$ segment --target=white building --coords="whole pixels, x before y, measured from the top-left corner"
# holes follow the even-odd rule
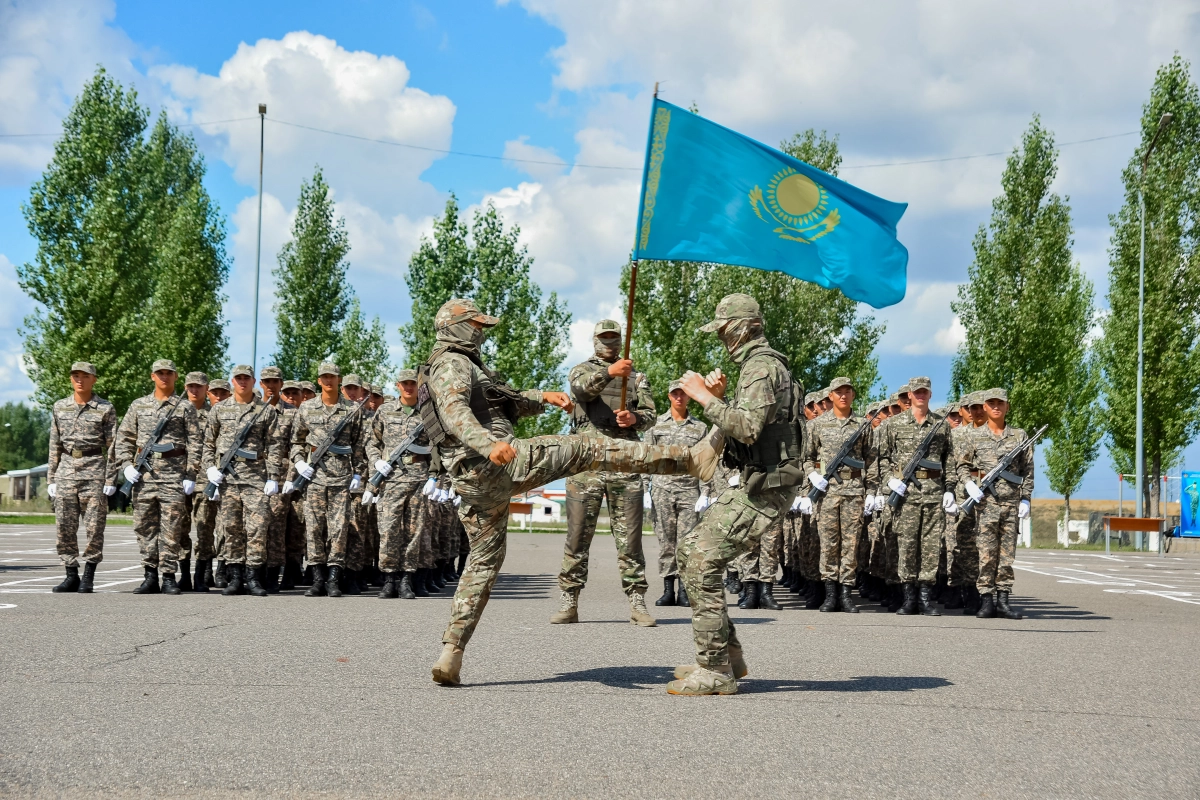
[[[561,523],[563,519],[562,508],[562,503],[539,495],[531,494],[512,498],[510,505],[510,517],[523,529],[539,524],[550,523]]]

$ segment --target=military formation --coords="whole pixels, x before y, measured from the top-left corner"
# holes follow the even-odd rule
[[[152,393],[134,402],[119,426],[112,405],[92,394],[96,369],[83,361],[72,366],[73,395],[54,405],[49,477],[59,523],[58,548],[68,575],[56,591],[90,591],[102,553],[105,512],[120,480],[132,495],[135,528],[146,573],[137,593],[221,590],[258,596],[307,584],[306,596],[341,596],[377,584],[380,598],[424,596],[457,583],[433,681],[458,686],[466,647],[482,617],[505,556],[510,498],[565,478],[567,529],[554,624],[577,624],[600,508],[607,508],[632,625],[652,627],[642,535],[644,507],[652,512],[663,591],[655,606],[690,606],[696,655],[665,688],[675,695],[733,694],[750,669],[727,606],[727,592],[736,595],[739,608],[782,609],[776,589],[796,593],[808,610],[860,613],[854,598],[900,615],[940,615],[937,605],[985,618],[1021,619],[1009,602],[1019,521],[1029,515],[1034,469],[1030,436],[1007,425],[1008,401],[1003,388],[976,392],[932,410],[930,379],[916,376],[885,402],[860,406],[853,380],[839,376],[826,389],[806,394],[784,355],[770,347],[757,301],[743,293],[725,297],[702,333],[715,334],[738,369],[734,390],[723,372],[685,373],[668,386],[669,410],[658,415],[648,380],[622,353],[622,325],[605,319],[594,330],[594,355],[569,371],[569,392],[513,388],[485,362],[481,346],[497,320],[467,299],[451,299],[435,315],[435,347],[420,368],[399,373],[395,399],[324,362],[316,385],[284,380],[276,367],[263,368],[258,392],[250,366],[235,367],[228,383],[191,372],[184,395],[175,395],[175,365],[155,361]],[[570,415],[572,433],[521,439],[514,432],[518,419],[560,407]],[[87,538],[81,579],[77,539],[81,521]],[[712,425],[689,414],[695,402]]]

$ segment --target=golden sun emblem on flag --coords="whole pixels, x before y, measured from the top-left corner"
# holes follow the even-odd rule
[[[765,193],[757,184],[748,195],[753,209],[760,220],[779,225],[773,231],[782,239],[804,243],[810,243],[830,233],[840,223],[840,215],[836,208],[828,210],[829,196],[825,188],[793,168],[787,167],[773,176]]]

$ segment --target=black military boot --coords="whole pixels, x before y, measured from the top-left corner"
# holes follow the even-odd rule
[[[268,597],[268,591],[262,582],[264,573],[268,568],[264,565],[259,565],[253,568],[248,565],[245,567],[246,579],[246,583],[245,588],[248,594],[257,597]]]
[[[963,589],[959,586],[948,586],[943,594],[943,605],[946,610],[962,609],[963,605]]]
[[[383,599],[395,599],[399,596],[396,584],[396,577],[395,573],[389,572],[385,572],[383,585],[378,594],[378,598]]]
[[[941,616],[940,612],[934,606],[933,594],[934,588],[929,583],[923,582],[919,585],[918,604],[919,610],[922,615],[929,616]]]
[[[918,607],[917,588],[915,583],[903,583],[903,602],[896,613],[900,615],[914,615],[918,613]]]
[[[226,561],[218,559],[213,581],[212,584],[215,588],[225,589],[228,584],[228,577],[226,573]]]
[[[678,576],[676,599],[676,606],[683,607],[690,607],[690,600],[686,591],[682,575]]]
[[[63,581],[52,589],[54,593],[77,592],[81,584],[78,567],[65,567],[66,576]]]
[[[1014,620],[1019,620],[1023,619],[1023,615],[1012,609],[1009,604],[1010,595],[1010,591],[998,591],[996,595],[995,607],[997,616],[1005,619]]]
[[[328,567],[328,576],[326,580],[326,587],[327,595],[332,598],[341,598],[343,594],[340,583],[343,577],[344,568],[336,565],[332,565]]]
[[[992,591],[985,594],[981,593],[981,600],[979,609],[975,615],[978,619],[989,619],[997,617],[995,604]]]
[[[308,564],[303,572],[302,585],[306,585],[311,586],[314,579],[314,564]]]
[[[748,580],[743,582],[744,596],[738,603],[738,607],[742,609],[757,609],[760,607],[759,600],[759,581]]]
[[[981,606],[981,596],[976,586],[972,585],[964,589],[965,593],[962,613],[965,615],[972,615],[978,612]]]
[[[946,593],[949,588],[947,575],[943,572],[939,570],[932,592],[932,597],[935,602],[940,602],[946,597]]]
[[[355,570],[342,570],[342,579],[339,585],[343,594],[355,596],[362,593],[358,578],[359,572]]]
[[[411,572],[402,572],[398,583],[397,592],[400,599],[415,599],[416,595],[414,591]]]
[[[303,595],[307,597],[318,597],[327,595],[325,586],[326,576],[325,565],[321,564],[312,564],[310,568],[312,572],[312,580],[309,588]]]
[[[674,576],[664,577],[664,593],[653,603],[657,606],[672,606],[676,605],[676,594],[674,584],[676,580]]]
[[[459,556],[456,572],[460,578],[463,573],[468,559],[468,554],[463,554]]]
[[[181,591],[192,591],[193,587],[191,571],[191,561],[189,557],[188,559],[181,559],[179,563],[179,573],[178,586]]]
[[[290,591],[295,589],[297,585],[297,579],[301,571],[299,562],[289,558],[284,564],[282,578],[280,584],[280,589]]]
[[[458,575],[454,569],[453,559],[449,559],[443,562],[442,571],[442,577],[447,585],[457,583]]]
[[[146,594],[159,593],[158,571],[156,567],[144,567],[144,581],[132,592],[138,594]]]
[[[274,566],[266,566],[265,569],[263,586],[271,594],[278,594],[281,589],[281,574],[283,567],[281,564]]]
[[[421,572],[423,582],[427,592],[432,596],[440,593],[440,588],[433,579],[430,568],[424,568]]]
[[[171,595],[177,595],[181,594],[181,589],[176,580],[175,573],[163,573],[162,578],[161,593]]]
[[[211,560],[196,560],[192,591],[197,592],[209,592],[209,585],[207,581],[207,575],[211,574]]]
[[[415,596],[421,598],[431,596],[424,582],[424,570],[419,568],[409,574],[410,580]]]
[[[809,581],[801,576],[798,570],[795,573],[796,586],[794,590],[799,598],[806,598],[810,589]]]
[[[770,582],[763,582],[760,584],[759,599],[759,604],[761,608],[775,611],[782,610],[782,606],[777,602],[773,595],[774,584]]]
[[[730,570],[727,573],[725,583],[727,591],[732,594],[741,595],[743,587],[739,576],[736,571]]]
[[[824,581],[824,598],[822,603],[818,609],[821,612],[834,612],[838,611],[839,603],[838,582],[834,581]]]
[[[887,595],[888,599],[887,604],[887,610],[891,613],[897,613],[904,603],[904,593],[903,586],[899,584],[888,584]]]
[[[826,598],[825,586],[821,581],[815,580],[808,580],[808,587],[807,598],[805,604],[805,608],[810,610],[821,608]]]
[[[435,567],[428,569],[426,573],[428,583],[432,585],[435,591],[440,593],[445,587],[445,582],[442,578],[439,570],[435,564]]]
[[[226,578],[226,583],[222,593],[223,596],[233,596],[242,593],[243,589],[242,578],[242,565],[238,564],[228,563],[225,566],[224,571]]]
[[[85,562],[83,575],[77,591],[80,593],[93,593],[93,583],[97,565],[96,562]]]
[[[216,587],[215,581],[215,577],[213,569],[213,559],[205,559],[205,572],[204,576],[206,585],[209,587]]]
[[[851,613],[860,613],[852,598],[851,586],[843,583],[840,587],[840,594],[839,607],[842,612]]]

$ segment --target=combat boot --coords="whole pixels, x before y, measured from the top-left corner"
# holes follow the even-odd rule
[[[808,580],[808,590],[805,608],[810,610],[815,609],[819,609],[823,604],[826,598],[825,586],[822,582],[815,580]]]
[[[299,562],[289,558],[285,563],[280,588],[282,590],[294,590],[297,586],[297,580],[301,571]]]
[[[326,592],[325,585],[326,576],[325,565],[321,564],[314,564],[309,566],[312,571],[312,579],[310,587],[303,595],[307,597],[314,597],[325,596]]]
[[[1014,620],[1019,620],[1023,619],[1023,615],[1012,609],[1009,604],[1010,595],[1010,591],[998,591],[996,595],[995,607],[997,616],[1005,619]]]
[[[217,565],[212,584],[214,587],[222,589],[226,588],[228,583],[228,577],[226,573],[226,561],[218,558]]]
[[[838,585],[837,581],[824,581],[825,597],[818,610],[821,612],[834,612],[838,611],[839,602]]]
[[[899,584],[888,584],[888,597],[887,610],[891,613],[897,613],[904,603],[904,595],[903,586]]]
[[[66,567],[65,570],[66,575],[63,581],[59,584],[52,588],[52,592],[56,593],[77,592],[81,584],[78,567]]]
[[[209,585],[207,581],[207,575],[211,574],[211,560],[203,559],[205,560],[197,560],[194,574],[193,587],[193,592],[209,592]]]
[[[724,582],[726,591],[731,594],[740,595],[742,591],[742,585],[737,572],[733,570],[728,570]]]
[[[429,593],[425,587],[423,580],[423,570],[419,569],[408,573],[413,590],[416,597],[428,597]]]
[[[676,600],[676,606],[683,607],[690,607],[690,599],[686,591],[683,578],[680,575],[678,578]]]
[[[773,596],[774,583],[770,582],[761,582],[759,588],[759,607],[764,609],[776,611],[782,610],[782,607]]]
[[[656,620],[651,616],[646,605],[643,593],[635,591],[629,595],[630,609],[630,622],[635,625],[641,627],[655,627],[657,624]]]
[[[689,673],[684,679],[672,681],[667,685],[667,693],[674,695],[690,696],[713,695],[731,695],[737,692],[737,681],[733,674],[731,667],[725,666],[714,669],[699,667]]]
[[[205,572],[204,576],[206,585],[209,587],[215,587],[215,576],[213,570],[213,559],[205,559]]]
[[[434,567],[427,570],[428,581],[433,585],[435,591],[440,593],[445,588],[446,584],[437,566]]]
[[[434,682],[444,686],[458,686],[461,682],[460,675],[463,652],[462,648],[453,644],[445,643],[440,657],[431,670]]]
[[[933,588],[928,582],[923,582],[919,585],[918,606],[921,614],[927,616],[941,616],[940,612],[934,607],[933,594]]]
[[[179,563],[179,571],[178,585],[181,591],[193,591],[191,571],[191,563],[190,559],[181,559]]]
[[[730,667],[734,676],[739,679],[746,677],[749,673],[742,648],[729,645],[730,663]],[[677,666],[674,672],[674,677],[679,680],[683,680],[695,670],[700,669],[699,665],[693,664]]]
[[[756,609],[760,608],[760,595],[761,585],[759,581],[747,580],[743,582],[744,596],[739,602],[738,607],[742,609]]]
[[[402,572],[397,587],[397,593],[400,599],[415,599],[416,597],[412,583],[412,573],[408,572]]]
[[[83,575],[77,591],[80,593],[93,593],[93,582],[97,566],[96,562],[85,562]]]
[[[161,593],[171,595],[177,595],[181,594],[181,589],[176,580],[175,573],[163,573],[162,578]]]
[[[245,589],[248,594],[257,597],[267,597],[268,593],[262,582],[262,576],[267,568],[263,564],[256,567],[250,567],[248,564],[245,568],[246,582]]]
[[[277,594],[280,590],[280,576],[281,566],[277,566],[264,565],[264,574],[263,587],[271,594]]]
[[[918,611],[917,588],[915,583],[903,583],[903,602],[897,612],[900,615],[915,615]]]
[[[664,578],[664,591],[662,596],[655,601],[655,606],[672,606],[676,605],[676,594],[674,586],[676,578],[671,576]]]
[[[459,575],[454,568],[454,563],[453,559],[448,559],[443,563],[442,574],[447,585],[457,583]]]
[[[395,599],[399,596],[396,584],[396,578],[395,573],[387,572],[384,575],[384,580],[383,585],[378,595],[379,599]]]
[[[997,617],[995,604],[992,591],[987,593],[981,593],[981,600],[979,609],[975,615],[978,619],[989,619]]]
[[[943,605],[946,610],[954,610],[963,608],[963,588],[959,586],[948,586],[946,591],[943,596],[944,600]]]
[[[579,590],[574,589],[572,590],[562,590],[561,595],[560,609],[550,617],[551,624],[566,624],[578,622],[578,604]]]
[[[839,603],[840,611],[848,613],[860,613],[852,598],[852,591],[850,586],[846,584],[842,584],[840,588],[840,599]]]
[[[326,580],[326,588],[327,596],[333,598],[339,598],[343,596],[341,586],[341,582],[345,568],[335,565],[328,566],[328,576]]]
[[[972,585],[965,589],[965,594],[962,614],[967,615],[972,615],[979,611],[981,603],[981,596],[976,586]]]
[[[466,565],[468,558],[468,554],[463,554],[459,556],[457,568],[457,573],[460,578],[465,570]]]
[[[153,567],[144,567],[144,580],[138,587],[134,589],[133,593],[138,594],[146,594],[159,593],[159,585],[157,568]]]
[[[358,571],[355,570],[341,569],[341,579],[339,582],[339,588],[343,594],[355,596],[362,593],[358,579]]]
[[[242,565],[239,564],[227,563],[224,570],[226,577],[226,583],[222,593],[223,596],[234,596],[242,593]]]

